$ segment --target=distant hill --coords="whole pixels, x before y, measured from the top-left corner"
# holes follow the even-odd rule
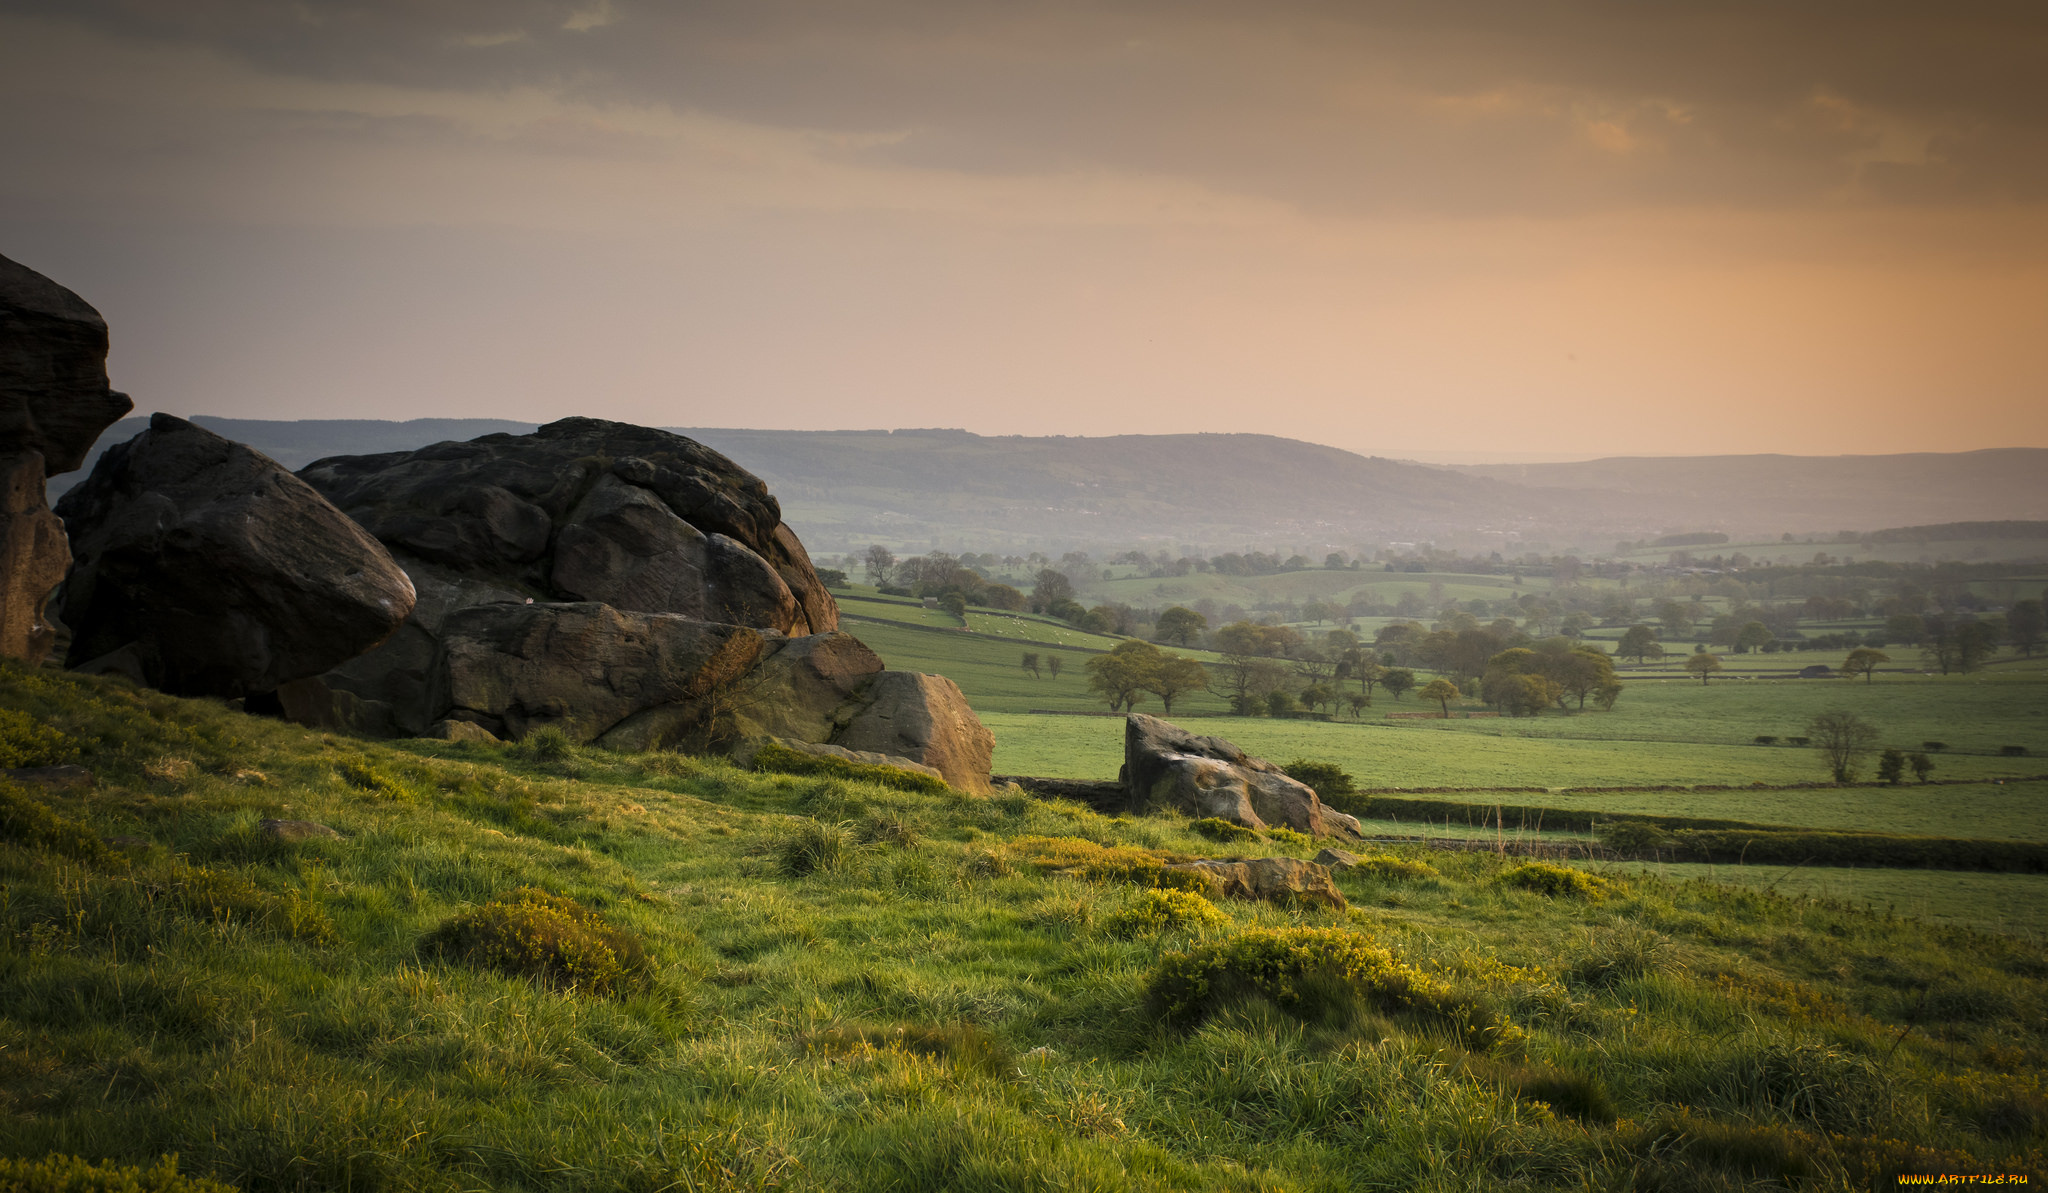
[[[813,552],[836,553],[879,541],[901,551],[1124,548],[1298,550],[1315,558],[1329,550],[1424,542],[1481,550],[1608,551],[1618,539],[1827,532],[1929,523],[2048,518],[2048,449],[1863,457],[1736,456],[1619,458],[1581,463],[1437,466],[1366,456],[1306,442],[1255,434],[993,437],[954,430],[779,431],[726,428],[670,428],[714,447],[764,478]],[[531,431],[535,423],[482,419],[268,421],[199,416],[195,421],[297,469],[323,456],[404,450],[446,439]],[[147,420],[133,417],[111,427],[101,446],[139,433]],[[80,473],[51,484],[60,492]]]
[[[1783,531],[1871,530],[1910,524],[2048,518],[2048,448],[2005,448],[1969,452],[1817,457],[1762,455],[1683,457],[1621,457],[1569,463],[1462,465],[1446,469],[1468,476],[1538,488],[1574,491],[1588,495],[1588,508],[1636,507],[1648,519],[1684,523],[1684,529],[1724,531],[1736,535]]]
[[[2026,521],[2010,520],[1993,522],[1963,522],[1889,528],[1872,532],[1868,537],[1875,542],[1934,542],[1972,540],[2048,540],[2048,521]]]

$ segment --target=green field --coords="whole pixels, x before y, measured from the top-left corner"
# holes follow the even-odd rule
[[[2019,936],[2033,941],[2037,948],[2048,949],[2048,877],[2022,874],[1985,874],[1921,870],[1709,865],[1688,863],[1595,862],[1588,865],[1603,872],[1652,875],[1671,882],[1702,881],[1749,889],[1771,889],[1785,895],[1831,901],[1931,921],[1958,923]]]
[[[1184,699],[1175,717],[1193,731],[1226,737],[1254,754],[1282,761],[1304,758],[1337,763],[1366,788],[1458,788],[1447,799],[1746,821],[1803,828],[2048,842],[2048,783],[2027,778],[2048,773],[2048,660],[2005,660],[1973,675],[1928,675],[1906,669],[1880,673],[1874,681],[1788,679],[1781,673],[1811,662],[1840,663],[1837,651],[1724,656],[1730,673],[1705,685],[1665,669],[1624,667],[1625,691],[1613,711],[1520,718],[1389,720],[1386,713],[1423,711],[1423,704],[1379,696],[1360,722],[1232,717],[1213,694]],[[1114,779],[1122,760],[1123,726],[1100,702],[1088,692],[1078,655],[1061,678],[1031,678],[1017,667],[1018,647],[946,631],[866,622],[852,625],[890,664],[954,677],[995,735],[997,773],[1091,779]],[[1985,925],[2024,929],[2037,925],[2048,881],[2034,876],[1815,870],[1787,880],[1825,891],[1829,882],[1851,883],[1872,902]],[[1787,744],[1814,714],[1831,708],[1853,711],[1877,727],[1883,745],[1919,751],[1928,740],[1947,743],[1931,757],[1941,783],[1933,786],[1784,788],[1828,777],[1819,752]],[[1735,790],[1567,792],[1580,787],[1695,787],[1705,785]],[[1374,832],[1439,832],[1419,825],[1373,822]],[[1993,906],[1978,903],[1993,891],[2011,896]],[[2022,746],[2029,757],[2001,756],[2006,746]],[[1733,882],[1769,881],[1743,871]],[[1547,787],[1541,795],[1501,789]],[[1779,744],[1757,745],[1757,736],[1776,736]]]

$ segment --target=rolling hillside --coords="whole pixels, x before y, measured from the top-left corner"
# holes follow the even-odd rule
[[[877,541],[902,551],[1072,549],[1279,550],[1310,555],[1420,541],[1469,550],[1606,552],[1619,540],[1701,529],[1754,536],[2048,516],[2048,449],[1869,457],[1773,456],[1621,458],[1582,463],[1437,467],[1361,455],[1300,441],[1250,434],[988,437],[955,430],[804,431],[670,428],[707,443],[763,477],[814,554],[857,550]],[[195,421],[297,468],[324,456],[401,450],[444,439],[529,431],[533,424],[479,419],[265,421],[200,417]],[[101,444],[123,441],[146,425],[137,417],[111,427]]]

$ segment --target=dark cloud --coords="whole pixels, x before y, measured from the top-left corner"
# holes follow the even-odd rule
[[[49,0],[0,6],[133,36],[207,45],[283,73],[439,87],[544,86],[602,100],[656,102],[741,120],[882,138],[857,152],[879,162],[992,172],[1146,171],[1314,207],[1553,211],[1648,203],[1796,204],[1823,198],[1922,203],[2048,197],[2048,8],[2038,5],[1520,3],[1016,4],[653,3],[648,0],[547,0],[276,4],[258,1]]]

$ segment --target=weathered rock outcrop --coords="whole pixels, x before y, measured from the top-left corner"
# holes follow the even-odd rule
[[[0,446],[0,452],[40,452],[47,476],[77,470],[102,431],[133,408],[131,399],[111,389],[105,369],[109,343],[107,325],[96,310],[66,288],[17,263],[0,256]]]
[[[761,481],[693,440],[646,428],[576,417],[523,436],[496,435],[404,453],[323,459],[299,473],[391,549],[419,591],[413,615],[382,647],[278,693],[291,719],[376,733],[449,736],[463,723],[509,739],[551,724],[580,741],[621,749],[725,749],[750,740],[773,739],[883,755],[924,767],[967,791],[987,792],[992,739],[949,680],[885,671],[879,657],[837,627],[837,607]]]
[[[392,633],[414,607],[414,588],[383,547],[304,483],[262,454],[168,415],[156,414],[146,432],[105,452],[89,478],[66,494],[56,509],[69,531],[75,563],[65,587],[63,616],[73,633],[68,662],[85,667],[111,655],[149,685],[177,694],[235,697],[270,693],[286,683],[318,674],[372,647]]]
[[[39,665],[48,654],[56,635],[46,613],[47,600],[53,588],[63,580],[71,558],[62,522],[48,509],[45,497],[45,468],[42,455],[35,450],[0,456],[0,655]]]
[[[1206,859],[1168,865],[1166,870],[1196,875],[1208,883],[1210,897],[1273,902],[1287,906],[1313,905],[1342,910],[1348,903],[1333,882],[1329,869],[1317,863],[1281,857],[1247,859]]]
[[[479,579],[541,600],[598,601],[629,612],[665,613],[800,636],[837,629],[837,607],[762,481],[713,450],[669,432],[588,418],[569,418],[524,436],[494,435],[399,453],[323,459],[299,474],[407,563],[421,563],[447,579]]]
[[[45,477],[74,470],[106,427],[128,412],[133,402],[110,388],[105,368],[108,345],[107,326],[96,311],[71,291],[17,263],[0,256],[0,655],[40,665],[57,637],[46,615],[47,598],[69,568],[70,556],[62,524],[47,508]]]
[[[1312,790],[1265,760],[1252,757],[1222,738],[1192,735],[1163,720],[1141,714],[1129,714],[1126,726],[1126,758],[1122,778],[1130,794],[1132,812],[1167,806],[1197,817],[1218,817],[1256,830],[1274,823],[1315,836],[1361,837],[1357,820],[1323,805]]]

